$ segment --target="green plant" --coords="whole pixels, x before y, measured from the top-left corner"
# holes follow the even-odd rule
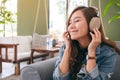
[[[110,0],[105,7],[103,11],[103,17],[107,15],[108,12],[112,6],[115,6],[120,9],[120,1],[118,0]],[[108,21],[109,25],[112,21],[116,20],[120,20],[120,11],[114,13],[116,14],[112,16]]]
[[[5,28],[5,25],[9,23],[15,23],[16,22],[13,18],[13,16],[16,14],[14,14],[10,11],[9,11],[5,5],[7,1],[8,0],[1,0],[0,9],[0,24],[2,24],[4,28],[4,30],[0,30],[0,32],[4,32]]]

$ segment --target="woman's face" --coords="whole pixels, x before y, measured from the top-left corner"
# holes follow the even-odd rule
[[[68,30],[71,36],[71,39],[74,40],[85,39],[83,38],[87,37],[88,33],[88,27],[86,19],[84,16],[82,11],[78,10],[79,11],[74,12],[70,19],[69,23]]]

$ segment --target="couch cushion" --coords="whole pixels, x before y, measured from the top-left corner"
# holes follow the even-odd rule
[[[14,37],[0,37],[0,43],[4,43],[8,44],[17,43],[17,41],[16,36]]]
[[[49,36],[50,38],[50,35],[40,35],[36,33],[33,34],[32,44],[32,48],[45,47],[46,47],[46,41]]]
[[[32,67],[28,66],[30,67],[26,66],[28,67],[24,67],[21,71],[21,75],[20,76],[22,80],[41,80],[40,77],[40,76],[37,70],[36,70]]]
[[[26,52],[31,50],[32,38],[32,36],[20,36],[16,37],[17,39],[18,45],[19,43],[18,48],[18,52]]]
[[[18,52],[24,52],[32,50],[31,49],[32,36],[16,36],[14,37],[1,37],[0,39],[0,43],[11,44],[19,44],[17,50],[18,48]],[[12,49],[10,49],[7,51],[13,53],[14,50]]]
[[[43,61],[37,62],[28,66],[27,66],[23,68],[22,68],[20,77],[21,77],[22,80],[53,80],[53,77],[52,77],[54,69],[55,69],[55,63],[58,58],[59,57],[53,57],[55,58],[48,59]]]

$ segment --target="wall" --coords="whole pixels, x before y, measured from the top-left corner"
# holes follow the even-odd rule
[[[111,39],[114,40],[118,40],[119,42],[120,38],[120,20],[118,20],[114,21],[110,24],[107,23],[110,17],[112,17],[115,13],[113,12],[118,11],[120,10],[115,6],[114,6],[112,7],[111,7],[107,15],[107,17],[106,15],[103,19],[104,27],[106,35],[107,36]],[[101,2],[102,12],[105,6],[108,2],[110,0],[100,0]],[[98,7],[98,0],[92,0],[92,6],[94,6]]]
[[[37,8],[38,0],[18,0],[18,35],[32,35],[33,33],[34,25],[35,21],[35,17]],[[106,35],[110,38],[114,40],[120,40],[120,25],[119,27],[120,23],[119,23],[120,21],[120,20],[118,20],[114,21],[110,24],[107,23],[108,19],[114,14],[114,11],[118,10],[116,11],[120,10],[114,6],[115,7],[113,7],[109,10],[109,14],[107,14],[107,16],[103,18],[104,26]],[[46,34],[48,29],[47,30],[46,23],[45,12],[44,1],[46,0],[41,0],[39,16],[37,27],[36,32],[42,34]],[[103,8],[104,8],[108,1],[109,0],[100,0],[101,2],[102,10],[103,12]],[[96,6],[97,8],[98,4],[98,0],[92,0],[92,6]]]
[[[33,33],[35,21],[36,13],[37,12],[38,0],[18,0],[18,27],[17,32],[18,30],[18,35],[32,35]],[[45,6],[44,2],[45,4],[45,0],[39,0],[41,1],[40,4],[39,14],[38,18],[38,22],[36,27],[37,27],[35,32],[36,32],[40,34],[46,34],[47,32],[47,28],[46,23],[49,21],[46,21],[46,15],[44,15],[49,12],[46,12],[45,14]],[[47,1],[49,0],[46,0]]]

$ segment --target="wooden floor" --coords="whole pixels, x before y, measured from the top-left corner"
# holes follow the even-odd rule
[[[8,63],[2,62],[2,73],[0,73],[0,79],[3,78],[7,77],[14,74],[14,67],[16,66],[11,63]],[[28,64],[26,62],[22,62],[20,65],[21,69],[22,68]]]

